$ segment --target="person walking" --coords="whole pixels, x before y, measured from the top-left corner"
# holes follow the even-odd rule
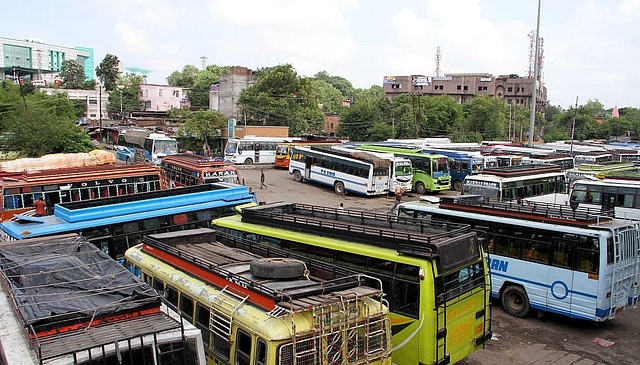
[[[264,171],[265,170],[261,169],[260,184],[260,188],[261,190],[264,186],[265,189],[269,187],[265,184],[265,178]]]
[[[400,184],[396,181],[394,185],[395,185],[395,199],[394,204],[390,210],[390,213],[394,214],[396,209],[401,202],[402,196],[405,190],[404,188],[400,186]]]
[[[42,196],[39,196],[37,200],[32,204],[35,208],[35,216],[37,217],[41,217],[46,215],[46,204]]]

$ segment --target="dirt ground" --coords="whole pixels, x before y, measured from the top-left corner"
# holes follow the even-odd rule
[[[508,316],[497,302],[492,308],[493,339],[488,342],[485,349],[478,351],[460,363],[465,365],[550,364],[558,365],[627,364],[640,364],[640,308],[620,313],[614,319],[604,323],[595,323],[572,320],[561,316],[546,315],[539,318],[535,315],[522,319]],[[264,168],[266,188],[260,189],[260,168],[254,166],[238,167],[247,184],[257,193],[259,201],[270,202],[285,201],[333,207],[338,207],[342,202],[345,209],[354,209],[382,213],[387,213],[394,204],[394,197],[364,197],[353,195],[336,195],[331,187],[326,187],[310,183],[295,182],[287,171]],[[403,201],[419,200],[418,194],[408,193],[403,197]],[[455,194],[455,192],[447,192],[444,194]]]

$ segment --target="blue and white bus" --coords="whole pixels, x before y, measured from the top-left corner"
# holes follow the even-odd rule
[[[511,315],[524,318],[532,309],[560,314],[573,318],[599,322],[614,318],[620,311],[636,307],[638,301],[639,249],[638,221],[614,219],[610,217],[598,216],[585,209],[573,209],[567,205],[537,204],[523,204],[492,202],[478,196],[460,196],[456,197],[442,197],[439,204],[422,201],[401,203],[398,212],[399,217],[424,218],[436,222],[469,224],[475,230],[484,235],[484,244],[491,275],[492,296],[501,300],[504,310]]]
[[[392,165],[391,160],[379,157],[373,154],[358,150],[346,151],[340,151],[329,148],[296,146],[293,150],[289,167],[289,173],[298,182],[309,181],[333,187],[336,194],[353,193],[363,195],[386,195],[393,186],[390,169]]]
[[[163,133],[159,133],[143,129],[127,129],[121,131],[118,137],[117,144],[115,147],[117,159],[127,163],[140,162],[148,162],[156,164],[166,155],[173,154],[178,152],[178,144],[175,138],[170,137]]]
[[[248,191],[246,186],[220,182],[212,184],[197,185],[94,200],[55,204],[54,215],[39,217],[16,215],[15,219],[0,224],[0,240],[7,241],[71,233],[79,233],[114,259],[121,260],[126,250],[140,243],[143,235],[195,228],[209,228],[213,219],[236,213],[234,208],[238,205],[256,202],[255,194]]]
[[[443,155],[447,157],[449,165],[449,172],[451,176],[451,189],[458,191],[462,191],[464,181],[467,176],[481,173],[483,168],[484,162],[480,152],[470,151],[451,150],[435,148],[427,148],[422,150],[423,153]]]

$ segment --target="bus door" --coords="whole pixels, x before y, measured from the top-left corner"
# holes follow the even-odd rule
[[[615,210],[617,197],[615,193],[607,192],[603,192],[602,197],[602,211],[607,212],[612,212]]]
[[[575,303],[572,303],[572,293],[574,289],[574,275],[575,271],[572,266],[574,261],[576,245],[574,241],[563,239],[556,237],[553,251],[551,254],[552,265],[548,266],[548,287],[546,301],[546,306],[563,313],[570,313]]]
[[[313,157],[309,156],[305,156],[305,167],[304,178],[306,179],[310,179],[312,163],[313,163]]]
[[[260,142],[255,142],[253,146],[254,148],[254,162],[256,163],[260,163],[261,144]]]

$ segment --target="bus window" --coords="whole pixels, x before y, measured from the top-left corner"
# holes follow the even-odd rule
[[[177,308],[178,306],[178,299],[179,295],[178,291],[174,288],[168,285],[167,285],[165,289],[164,294],[165,299],[175,307]]]
[[[258,339],[257,342],[256,357],[255,361],[256,365],[265,365],[267,360],[267,346],[265,341],[261,339]]]
[[[237,346],[236,344],[235,363],[237,365],[250,365],[251,361],[251,355],[252,345],[251,336],[242,330],[238,330],[236,336]]]
[[[196,327],[200,329],[202,333],[203,337],[203,342],[206,349],[209,349],[211,345],[210,343],[211,331],[209,330],[210,314],[210,310],[206,307],[198,303],[196,305],[196,314],[195,323]]]
[[[193,320],[194,303],[192,299],[186,296],[181,294],[180,297],[180,304],[179,308],[182,315],[184,317],[190,322],[194,321]]]

